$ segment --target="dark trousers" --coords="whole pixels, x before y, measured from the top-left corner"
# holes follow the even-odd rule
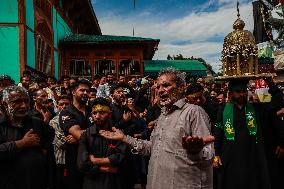
[[[76,165],[72,165],[70,166],[66,166],[66,170],[65,175],[66,181],[67,185],[66,183],[68,189],[80,189],[82,188],[83,178],[82,174],[79,171]]]
[[[65,165],[56,165],[55,180],[55,189],[68,189],[67,184],[66,172],[67,172]]]

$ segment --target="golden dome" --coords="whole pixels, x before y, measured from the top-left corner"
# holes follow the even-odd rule
[[[244,30],[242,29],[246,26],[245,25],[244,21],[239,18],[234,22],[233,27],[235,30]]]
[[[253,35],[250,31],[244,30],[235,30],[227,35],[224,40],[224,44],[223,46],[224,48],[227,47],[233,48],[235,46],[239,46],[240,50],[248,45],[252,47],[256,47],[255,39]]]

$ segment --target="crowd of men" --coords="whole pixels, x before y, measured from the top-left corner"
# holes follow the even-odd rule
[[[29,72],[25,71],[17,85],[10,76],[6,75],[0,77],[1,105],[0,116],[0,189],[9,189],[132,189],[140,184],[141,188],[154,189],[213,189],[232,189],[236,188],[259,189],[282,188],[281,178],[284,174],[284,106],[283,93],[270,79],[266,79],[272,99],[270,103],[260,103],[252,87],[248,96],[247,81],[238,80],[227,83],[206,83],[201,77],[193,82],[186,82],[186,74],[168,67],[160,72],[157,78],[146,77],[142,78],[119,75],[117,79],[113,74],[95,75],[92,81],[82,78],[72,78],[65,76],[58,81],[53,77],[34,79]]]

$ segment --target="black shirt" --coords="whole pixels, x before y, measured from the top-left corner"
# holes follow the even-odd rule
[[[138,92],[135,99],[135,104],[140,112],[142,112],[150,105],[149,94],[148,88],[141,88]]]
[[[201,106],[205,111],[208,115],[210,119],[211,125],[213,126],[216,122],[218,112],[219,108],[219,104],[217,102],[213,101],[210,99],[206,99],[206,102]]]
[[[44,118],[42,114],[42,113],[35,109],[31,109],[29,112],[29,114],[31,117],[35,117],[40,119],[43,120],[44,120]],[[53,119],[56,115],[56,113],[52,110],[48,110],[51,114],[51,116],[49,120]]]
[[[42,114],[38,111],[36,109],[31,109],[29,112],[29,114],[31,117],[35,117],[39,119],[44,120],[44,118]]]
[[[73,105],[70,105],[70,106],[64,109],[60,114],[59,119],[59,123],[61,128],[66,136],[70,135],[69,130],[72,126],[77,125],[79,125],[82,130],[86,129],[90,126],[92,121],[91,116],[91,111],[88,107],[86,110],[86,114],[85,115],[80,111]],[[66,160],[66,166],[70,166],[68,165],[74,166],[76,165],[76,161],[78,148],[78,144],[67,144],[66,149],[66,157],[65,162]]]
[[[152,107],[152,105],[147,108],[147,112],[146,119],[147,124],[150,123],[150,122],[155,120],[158,119],[158,118],[161,114],[161,108],[158,104],[154,104]]]
[[[11,123],[4,118],[0,122],[0,188],[3,189],[42,189],[46,188],[48,171],[47,166],[48,166],[46,149],[47,151],[52,144],[53,138],[54,136],[51,128],[46,125],[42,120],[30,116],[26,116],[21,127],[11,125]],[[30,129],[33,129],[34,133],[38,134],[40,138],[40,146],[34,147],[29,147],[19,150],[17,149],[15,141],[22,139],[24,136]]]
[[[121,106],[115,103],[114,103],[111,105],[112,109],[112,124],[116,127],[120,129],[127,135],[133,136],[135,129],[135,121],[132,119],[126,122],[123,120],[123,116],[124,112],[131,112],[131,110],[126,106]]]
[[[103,158],[107,157],[110,161],[110,165],[113,167],[117,167],[119,168],[125,156],[126,145],[122,142],[109,140],[104,138],[99,135],[99,129],[95,124],[93,126],[87,129],[82,135],[79,142],[78,165],[80,171],[84,173],[84,180],[83,189],[90,189],[94,188],[101,189],[121,189],[121,181],[118,173],[114,174],[115,173],[104,173],[99,171],[99,166],[95,166],[91,163],[89,159],[89,155],[92,154],[98,158]],[[111,125],[109,125],[108,130],[111,130]]]

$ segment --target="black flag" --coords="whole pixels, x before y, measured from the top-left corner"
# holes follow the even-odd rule
[[[259,1],[255,1],[251,4],[253,4],[253,11],[254,25],[254,29],[253,33],[256,41],[256,43],[260,43],[268,41],[272,39],[273,37],[269,35],[268,36],[267,30],[270,26],[263,22],[263,16],[267,15],[268,14],[267,10],[268,11],[267,7]],[[263,12],[262,10],[263,8]]]

